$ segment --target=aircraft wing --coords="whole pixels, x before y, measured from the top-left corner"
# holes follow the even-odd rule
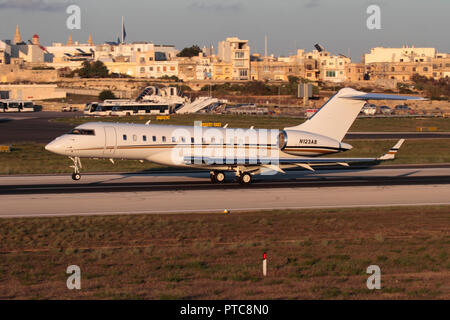
[[[241,158],[219,157],[206,157],[192,156],[183,158],[186,165],[194,165],[225,166],[223,165],[234,166],[241,166],[264,167],[283,172],[280,168],[281,165],[293,165],[305,168],[314,171],[313,166],[318,165],[336,165],[349,166],[350,163],[365,163],[378,162],[395,159],[395,155],[405,140],[401,139],[386,153],[382,156],[377,158],[345,158],[347,157],[331,158],[305,157],[288,157],[272,158],[268,157],[254,158]]]

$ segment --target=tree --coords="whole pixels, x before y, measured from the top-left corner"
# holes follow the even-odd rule
[[[92,62],[86,61],[84,61],[81,68],[74,71],[76,73],[78,73],[81,78],[104,78],[108,77],[109,73],[108,69],[107,68],[104,64],[103,62],[99,61]]]
[[[105,100],[112,99],[116,99],[116,97],[112,91],[110,90],[104,90],[100,92],[99,96],[99,100],[103,101]]]
[[[198,54],[202,51],[198,45],[193,45],[193,46],[182,49],[177,55],[179,57],[191,57],[198,56]]]

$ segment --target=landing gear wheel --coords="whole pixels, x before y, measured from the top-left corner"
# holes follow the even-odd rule
[[[215,179],[217,183],[223,183],[225,180],[225,174],[223,172],[219,171],[215,173]]]
[[[220,171],[214,171],[210,172],[210,178],[212,183],[222,183],[224,182],[226,177],[225,176],[224,172]]]
[[[72,175],[72,179],[76,181],[80,180],[81,178],[81,174],[79,173],[73,173]]]
[[[247,185],[251,184],[252,180],[252,177],[250,173],[244,172],[239,177],[239,183],[242,185]]]

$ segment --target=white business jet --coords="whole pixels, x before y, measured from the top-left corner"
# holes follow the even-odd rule
[[[235,172],[238,181],[242,184],[251,184],[254,175],[265,174],[284,173],[283,169],[295,166],[314,171],[314,167],[324,165],[336,165],[347,166],[354,163],[377,163],[381,161],[394,159],[397,152],[404,140],[399,140],[384,156],[373,158],[319,157],[349,150],[353,146],[341,142],[367,100],[426,100],[420,97],[379,94],[361,92],[350,88],[344,88],[331,97],[313,116],[300,125],[279,130],[253,129],[211,128],[204,128],[198,122],[193,126],[185,126],[99,122],[91,122],[80,125],[46,145],[45,149],[54,153],[68,156],[73,162],[74,171],[72,178],[77,181],[81,178],[80,169],[82,168],[80,158],[105,158],[114,163],[114,159],[127,159],[147,161],[169,166],[209,169],[212,183],[221,183],[225,181],[225,172],[230,171]]]

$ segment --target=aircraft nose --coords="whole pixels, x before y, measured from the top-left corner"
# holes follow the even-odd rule
[[[56,153],[60,153],[61,149],[61,147],[59,143],[55,140],[53,140],[53,141],[49,143],[45,146],[45,150],[49,151],[50,152]]]

